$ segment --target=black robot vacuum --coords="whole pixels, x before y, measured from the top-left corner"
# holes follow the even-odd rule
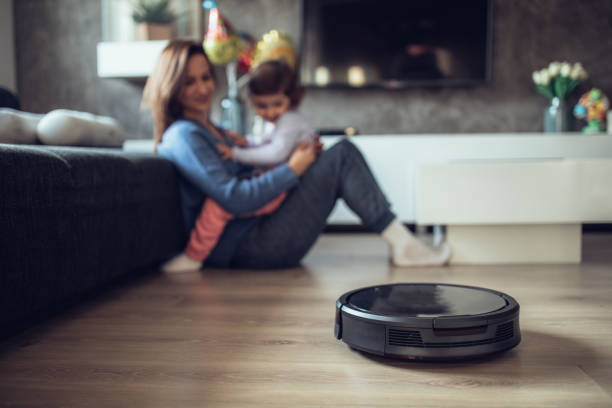
[[[335,336],[354,349],[383,356],[416,360],[447,360],[473,358],[500,352],[512,348],[520,342],[519,317],[519,304],[509,295],[493,290],[469,286],[428,283],[399,283],[357,289],[344,294],[336,302]]]

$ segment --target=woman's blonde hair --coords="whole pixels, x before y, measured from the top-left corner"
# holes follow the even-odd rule
[[[204,56],[209,65],[211,75],[214,81],[214,70],[200,43],[192,40],[182,39],[174,39],[163,50],[160,55],[153,71],[147,80],[143,91],[142,106],[151,110],[154,122],[154,134],[155,150],[161,141],[163,133],[172,123],[182,116],[182,107],[178,99],[180,92],[185,81],[186,69],[189,58],[194,55],[199,54]]]

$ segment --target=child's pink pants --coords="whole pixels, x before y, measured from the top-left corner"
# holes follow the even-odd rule
[[[191,258],[198,261],[204,261],[216,245],[227,223],[235,217],[225,210],[212,199],[206,199],[201,212],[190,235],[190,239],[184,252]],[[240,217],[248,217],[269,214],[275,211],[287,196],[285,191],[274,199],[254,212],[242,215]]]

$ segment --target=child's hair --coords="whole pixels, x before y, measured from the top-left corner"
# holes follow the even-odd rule
[[[304,87],[298,84],[296,75],[284,59],[280,59],[262,61],[250,74],[250,78],[248,83],[249,93],[256,96],[283,93],[290,99],[290,108],[293,109],[299,105],[305,92]]]

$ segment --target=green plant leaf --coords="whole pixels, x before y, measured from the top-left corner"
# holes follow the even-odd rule
[[[552,90],[550,85],[546,86],[546,85],[539,84],[535,86],[537,87],[536,88],[540,93],[548,98],[552,98],[555,96]]]
[[[175,15],[169,8],[169,0],[138,0],[134,5],[134,10],[132,14],[132,19],[137,23],[145,23],[168,24],[175,20]]]
[[[554,92],[557,97],[561,98],[565,98],[567,95],[567,78],[565,77],[557,77],[554,82]]]
[[[576,79],[569,79],[568,85],[567,92],[568,95],[573,92],[573,91],[579,83],[580,81]]]

